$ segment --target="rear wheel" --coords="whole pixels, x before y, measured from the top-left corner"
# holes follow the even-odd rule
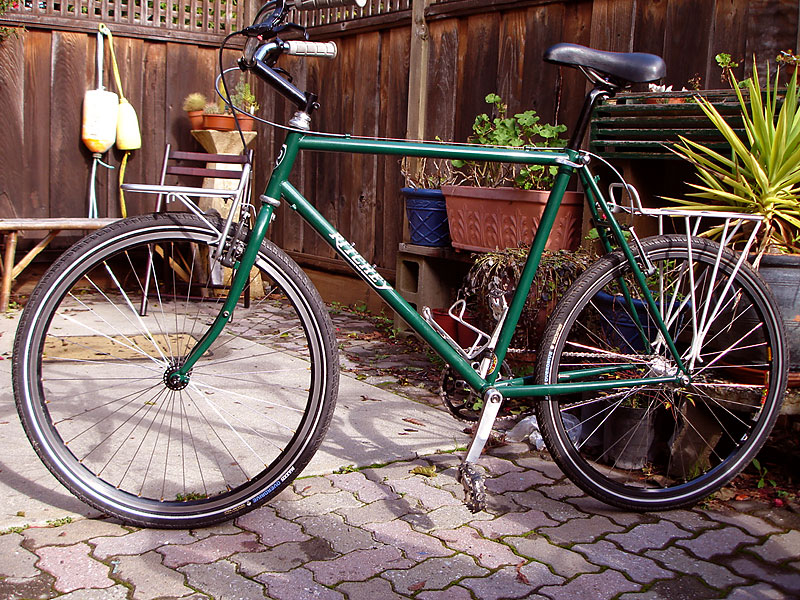
[[[194,215],[170,213],[163,215],[138,217],[119,222],[82,240],[65,253],[42,278],[25,309],[14,347],[14,383],[17,405],[25,430],[42,460],[66,487],[92,506],[134,525],[185,528],[223,521],[258,506],[283,489],[311,459],[330,423],[338,387],[338,370],[333,329],[326,310],[313,286],[290,258],[269,242],[262,245],[251,277],[252,288],[263,287],[263,294],[248,310],[238,305],[232,320],[190,372],[189,382],[175,383],[169,377],[218,315],[231,271],[212,260],[216,233]],[[142,314],[143,289],[149,288],[146,311]]]
[[[737,256],[704,239],[691,238],[691,253],[685,236],[659,236],[641,242],[656,271],[647,281],[684,364],[688,367],[689,379],[678,383],[673,376],[679,371],[647,305],[636,297],[638,290],[629,265],[620,252],[606,256],[593,265],[575,282],[556,310],[545,333],[538,368],[539,383],[584,382],[610,386],[596,391],[551,397],[537,405],[537,414],[546,444],[563,471],[586,492],[610,504],[627,509],[652,510],[690,506],[726,484],[750,462],[765,441],[779,413],[787,377],[787,360],[782,323],[767,286],[746,263],[737,269]],[[661,377],[672,381],[614,386],[615,381]],[[633,310],[622,295],[623,287],[631,291]]]

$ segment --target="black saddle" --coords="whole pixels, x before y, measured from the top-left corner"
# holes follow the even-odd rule
[[[657,80],[665,76],[666,72],[666,65],[662,58],[655,55],[643,53],[625,53],[602,51],[575,44],[565,43],[560,43],[550,47],[545,51],[544,60],[551,63],[574,67],[581,67],[602,75],[605,81],[617,87],[626,87],[633,83],[645,83]]]

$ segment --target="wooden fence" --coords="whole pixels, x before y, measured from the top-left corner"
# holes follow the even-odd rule
[[[297,17],[311,29],[312,39],[336,39],[341,52],[335,61],[286,59],[284,66],[294,75],[297,86],[319,92],[321,105],[313,126],[324,131],[397,138],[408,135],[465,141],[476,113],[485,111],[484,96],[497,91],[514,111],[535,107],[544,119],[572,123],[584,98],[585,82],[578,72],[541,63],[542,52],[552,43],[568,41],[616,51],[646,51],[663,55],[669,64],[666,82],[680,89],[698,74],[705,89],[722,87],[713,55],[725,51],[742,60],[756,53],[762,61],[798,44],[798,2],[792,0],[382,0],[373,0],[360,11],[322,11]],[[180,103],[190,91],[212,92],[217,56],[213,44],[257,9],[243,0],[167,0],[20,0],[20,7],[7,13],[3,21],[25,25],[26,29],[0,45],[0,217],[84,216],[91,156],[80,141],[80,104],[85,90],[95,87],[94,58],[96,21],[105,20],[114,32],[125,94],[139,112],[144,144],[130,161],[126,181],[154,181],[166,141],[185,149],[195,147]],[[294,182],[368,259],[391,278],[403,229],[403,207],[397,190],[404,184],[397,159],[311,154],[302,158]],[[305,264],[335,270],[341,266],[328,249],[284,207],[271,235]],[[264,126],[254,143],[257,165],[256,190],[261,189],[280,144],[280,136]],[[270,90],[259,84],[257,90],[263,117],[285,123],[293,110]],[[119,214],[115,171],[100,170],[101,217]],[[129,197],[131,212],[151,210],[145,201]],[[107,154],[108,162],[117,167],[121,156],[115,150]],[[230,65],[236,58],[235,48],[224,59]]]

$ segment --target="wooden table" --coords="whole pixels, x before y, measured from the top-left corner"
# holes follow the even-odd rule
[[[0,233],[3,237],[5,246],[2,275],[2,284],[0,288],[0,312],[5,312],[8,307],[13,282],[22,272],[49,244],[61,231],[70,230],[80,230],[87,231],[99,229],[118,220],[111,218],[96,219],[88,218],[21,218],[19,219],[0,219]],[[47,231],[47,235],[22,258],[15,264],[16,247],[19,234],[25,231]]]

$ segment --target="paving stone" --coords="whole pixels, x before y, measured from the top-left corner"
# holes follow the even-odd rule
[[[54,577],[48,573],[41,573],[35,577],[29,578],[10,577],[0,578],[0,598],[7,600],[17,600],[46,599],[55,596],[56,592],[53,591]]]
[[[741,587],[734,590],[727,596],[727,600],[788,600],[786,595],[782,591],[778,590],[766,583],[758,583],[758,584],[746,587]]]
[[[335,487],[355,494],[359,501],[366,503],[370,503],[379,500],[395,499],[400,497],[387,486],[368,479],[363,473],[357,472],[352,473],[336,474],[327,476],[332,482]]]
[[[406,597],[421,590],[442,590],[457,581],[467,577],[476,577],[488,574],[488,570],[478,566],[472,557],[461,554],[445,558],[432,558],[409,569],[386,571],[380,575],[389,580],[396,591]]]
[[[343,515],[346,522],[351,525],[357,526],[361,526],[368,523],[373,523],[390,521],[412,512],[421,512],[411,506],[407,500],[403,499],[396,500],[381,500],[365,505],[354,507],[339,509],[337,513]]]
[[[363,469],[360,472],[364,474],[368,479],[381,483],[388,484],[392,481],[405,479],[415,477],[411,472],[415,467],[419,466],[428,467],[428,463],[422,459],[417,459],[410,461],[398,461],[385,466]]]
[[[321,516],[299,518],[297,521],[308,534],[328,543],[334,551],[343,554],[359,549],[366,549],[375,547],[379,545],[373,538],[369,532],[359,528],[345,524],[343,518],[335,513]]]
[[[608,505],[592,497],[583,494],[582,496],[566,499],[566,502],[580,510],[583,513],[590,515],[601,515],[626,528],[630,528],[639,524],[656,521],[655,519],[647,514],[629,511],[624,511]]]
[[[290,542],[259,552],[236,553],[228,559],[238,565],[240,573],[248,577],[254,577],[265,572],[287,572],[310,561],[317,560],[327,560],[339,556],[324,540],[314,539],[309,539],[303,542]]]
[[[277,509],[277,514],[283,518],[292,520],[304,516],[313,516],[327,514],[338,510],[364,506],[350,493],[341,491],[337,491],[333,493],[321,494],[301,499],[303,500],[281,503],[273,503],[273,508]]]
[[[66,594],[58,596],[58,600],[125,600],[128,596],[128,589],[121,585],[116,585],[112,587],[103,589],[95,589],[79,590]]]
[[[592,544],[579,544],[571,547],[572,550],[583,554],[590,563],[609,567],[625,573],[629,578],[638,583],[647,584],[659,579],[673,578],[675,574],[660,567],[652,559],[621,551],[613,543],[606,541],[600,541]]]
[[[606,517],[597,515],[586,518],[573,519],[556,527],[544,527],[538,530],[538,533],[546,536],[552,541],[556,543],[589,543],[607,534],[621,531],[624,528],[615,524]]]
[[[423,591],[415,596],[415,600],[472,600],[473,596],[468,590],[460,586],[453,586],[442,591]]]
[[[794,502],[794,510],[776,508],[770,505],[766,507],[762,504],[753,514],[758,517],[768,521],[774,524],[784,530],[794,529],[795,530],[800,530],[800,502]]]
[[[251,533],[243,533],[234,535],[217,536],[198,541],[188,545],[174,546],[166,546],[156,550],[164,556],[163,564],[170,568],[175,568],[190,564],[205,564],[213,562],[238,552],[259,551],[262,547],[258,542],[255,535]]]
[[[39,557],[21,546],[24,539],[19,533],[9,533],[4,535],[0,536],[0,557],[2,557],[2,561],[0,561],[0,577],[33,578],[40,574],[40,571],[34,566]]]
[[[730,568],[736,573],[745,577],[758,581],[768,581],[771,585],[800,596],[800,572],[796,570],[788,571],[784,569],[752,559],[748,557],[746,558],[738,558],[729,563]]]
[[[392,522],[367,524],[363,527],[368,530],[372,531],[376,540],[401,550],[405,556],[415,562],[419,562],[434,556],[449,556],[454,552],[445,547],[439,539],[430,535],[414,531],[406,521],[397,520]]]
[[[747,582],[728,569],[713,562],[705,561],[699,561],[694,557],[688,554],[684,549],[676,547],[670,547],[663,550],[652,550],[647,552],[646,556],[656,560],[667,568],[680,573],[699,576],[702,581],[715,588],[724,589],[734,585],[739,585]]]
[[[567,482],[557,484],[540,486],[539,491],[540,491],[549,498],[560,500],[571,498],[583,497],[584,493],[572,483]]]
[[[298,524],[280,517],[276,513],[271,507],[261,507],[237,519],[236,523],[239,527],[258,534],[259,541],[266,546],[274,546],[288,542],[301,542],[310,538],[304,533]]]
[[[672,510],[668,511],[659,511],[657,515],[659,519],[667,519],[677,524],[682,528],[694,533],[719,526],[715,521],[709,519],[706,514],[699,510]]]
[[[178,572],[163,566],[161,554],[152,551],[136,556],[121,556],[111,561],[112,567],[112,575],[132,585],[134,591],[133,600],[149,600],[168,597],[181,597],[193,594],[194,590],[184,586],[184,576]]]
[[[687,576],[681,576],[673,579],[657,582],[645,592],[637,593],[625,593],[620,596],[620,600],[708,600],[720,598],[719,592],[711,589],[695,577]],[[747,597],[752,600],[758,597]]]
[[[665,547],[673,541],[688,538],[691,534],[679,528],[673,523],[669,521],[660,521],[656,523],[649,523],[638,525],[628,532],[608,535],[608,539],[620,545],[623,549],[637,554],[649,549],[660,549]]]
[[[786,533],[777,535],[772,535],[761,545],[753,546],[747,549],[760,556],[762,560],[776,563],[791,560],[795,560],[800,554],[800,530],[793,530]]]
[[[579,598],[590,598],[594,600],[601,600],[614,598],[622,593],[641,589],[641,585],[628,581],[620,572],[610,569],[601,573],[593,574],[583,574],[564,585],[558,586],[546,586],[539,589],[539,593],[555,600],[573,600]]]
[[[546,598],[532,592],[543,585],[561,585],[565,579],[552,573],[544,564],[533,562],[514,566],[504,567],[487,577],[479,578],[466,578],[458,584],[473,591],[475,597],[481,600],[491,600],[525,598],[527,600],[537,600]]]
[[[440,529],[453,529],[469,523],[476,523],[492,519],[494,517],[485,511],[477,513],[473,513],[462,503],[458,505],[446,506],[427,512],[414,512],[403,516],[402,519],[412,525],[415,529],[423,531],[432,531]]]
[[[545,515],[542,511],[532,509],[524,512],[507,513],[493,519],[485,521],[476,521],[470,524],[485,537],[491,539],[498,539],[505,536],[523,536],[536,531],[543,527],[558,525],[557,523]]]
[[[520,560],[507,546],[482,537],[476,530],[469,527],[463,527],[453,530],[443,530],[435,532],[435,535],[445,541],[450,547],[475,557],[482,566],[492,569],[505,565],[517,564]]]
[[[679,540],[676,545],[687,549],[700,558],[705,559],[709,559],[714,556],[734,554],[738,548],[746,544],[750,544],[756,541],[756,539],[746,534],[740,529],[733,527],[727,527],[722,529],[710,530],[701,534],[696,538],[689,540]]]
[[[390,582],[379,577],[376,577],[364,582],[346,582],[339,585],[336,589],[344,593],[346,597],[354,600],[359,599],[390,600],[402,600],[409,596],[401,596],[395,593]],[[470,600],[468,595],[466,600]]]
[[[324,493],[336,493],[337,489],[333,485],[332,481],[324,477],[306,477],[296,480],[292,483],[292,487],[297,495],[302,497],[306,497]]]
[[[585,517],[586,514],[578,510],[569,503],[548,498],[539,491],[535,490],[529,490],[525,492],[510,492],[505,495],[521,506],[541,510],[556,522],[561,523],[567,522],[571,519]]]
[[[565,475],[555,463],[551,460],[546,460],[537,454],[528,452],[524,455],[515,457],[514,462],[523,469],[533,469],[538,471],[549,478],[554,481],[565,480],[566,483]],[[579,488],[575,487],[576,491]]]
[[[423,477],[418,475],[413,478],[391,481],[387,482],[389,486],[405,500],[414,499],[426,510],[432,510],[444,506],[464,504],[460,498],[456,498],[451,492],[447,491],[428,483]]]
[[[117,524],[102,520],[90,519],[81,519],[67,524],[55,527],[34,527],[24,530],[23,535],[25,539],[24,546],[30,549],[34,549],[44,546],[68,546],[97,537],[106,536],[121,536],[129,533],[129,531]]]
[[[236,572],[234,564],[227,560],[221,560],[208,564],[187,564],[177,569],[186,575],[188,584],[217,600],[254,600],[266,598],[264,587],[261,583],[256,582],[244,577]]]
[[[512,491],[524,491],[536,486],[548,484],[553,481],[535,470],[527,470],[525,471],[511,471],[499,476],[486,480],[486,489],[492,493],[502,493]]]
[[[263,573],[256,579],[266,585],[268,596],[276,600],[344,600],[344,596],[339,592],[323,586],[314,581],[311,572],[304,568],[300,567],[285,573]]]
[[[481,456],[480,463],[492,477],[500,476],[512,472],[523,472],[525,469],[508,459],[495,456]],[[549,477],[548,481],[552,481]],[[457,462],[460,464],[460,460]]]
[[[64,593],[86,588],[108,588],[116,583],[109,578],[109,570],[107,566],[89,557],[90,548],[86,543],[82,542],[71,546],[49,546],[38,548],[37,553],[40,558],[38,567],[54,576],[56,580],[54,586],[57,591]]]
[[[723,523],[741,528],[749,534],[755,537],[761,537],[775,533],[779,533],[784,530],[767,521],[758,517],[733,511],[701,511],[711,519],[709,525],[716,523]]]
[[[507,537],[504,541],[512,546],[520,554],[526,557],[550,566],[556,574],[568,578],[572,578],[579,574],[595,572],[600,570],[599,566],[591,564],[580,554],[553,544],[542,537]]]
[[[229,535],[234,535],[242,533],[242,529],[235,525],[234,520],[199,529],[193,529],[189,531],[198,541],[209,537]]]
[[[339,558],[327,561],[314,561],[306,564],[306,568],[312,571],[315,579],[324,585],[331,586],[344,581],[364,581],[386,570],[407,568],[413,565],[413,562],[403,557],[398,549],[388,546],[382,546],[377,548],[365,550],[357,550]]]
[[[142,529],[122,536],[93,538],[89,543],[94,546],[93,555],[102,560],[114,555],[132,555],[144,553],[166,545],[190,544],[198,540],[187,531],[176,530]]]

